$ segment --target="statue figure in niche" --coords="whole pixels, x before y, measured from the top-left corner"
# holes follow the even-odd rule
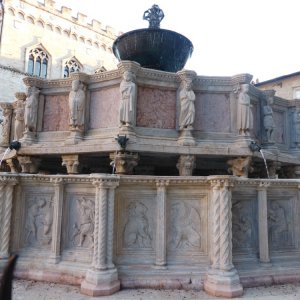
[[[32,238],[36,242],[38,238],[38,228],[39,226],[38,221],[38,217],[42,215],[43,215],[43,208],[44,208],[46,204],[46,200],[42,199],[38,200],[37,198],[34,198],[29,207],[28,212],[26,228],[27,229],[26,242],[27,243],[29,244]]]
[[[293,123],[294,121],[295,135],[295,143],[297,146],[298,148],[300,145],[300,108],[297,108],[295,112],[294,111]]]
[[[79,80],[77,79],[72,81],[72,88],[69,94],[69,119],[70,129],[77,129],[81,131],[83,131],[84,127],[85,105],[85,99],[86,97],[84,84]]]
[[[288,224],[285,209],[276,201],[272,201],[268,216],[269,226],[269,234],[273,243],[274,246],[287,245],[288,243]]]
[[[183,82],[183,87],[180,89],[179,94],[180,111],[179,122],[179,126],[180,130],[187,129],[193,129],[193,125],[195,118],[195,104],[194,106],[195,98],[195,94],[192,89],[192,82],[187,80]]]
[[[171,220],[170,225],[170,233],[168,243],[171,248],[177,249],[200,248],[201,246],[201,238],[200,234],[201,222],[200,215],[197,209],[190,205],[186,203],[182,202],[177,202],[173,204],[172,203],[170,215]]]
[[[136,85],[134,81],[135,77],[133,73],[129,71],[125,71],[123,75],[123,79],[120,85],[121,100],[120,107],[120,125],[123,126],[132,126],[134,122],[135,106],[137,94],[137,89]]]
[[[266,141],[268,142],[272,142],[273,140],[273,134],[275,127],[274,121],[273,118],[273,111],[271,105],[273,104],[274,100],[273,96],[268,96],[266,102],[267,100],[267,106],[266,104],[263,108],[263,117],[264,115],[263,122],[266,135]]]
[[[38,99],[40,91],[37,87],[33,86],[28,88],[28,92],[25,104],[25,115],[24,119],[25,123],[25,132],[35,132],[36,130],[37,117],[38,103]]]
[[[253,127],[253,118],[251,108],[251,104],[250,97],[248,94],[249,88],[249,84],[243,84],[242,83],[240,92],[238,97],[237,116],[237,128],[240,135],[250,136],[250,131]]]
[[[160,23],[164,17],[164,13],[163,12],[159,7],[159,6],[154,4],[151,8],[144,12],[143,19],[149,21],[149,28],[160,28]]]
[[[75,243],[76,238],[78,237],[78,242],[77,246],[78,246],[82,247],[87,239],[88,237],[90,240],[92,246],[93,244],[94,223],[95,219],[94,212],[95,205],[94,207],[94,202],[90,200],[83,197],[78,199],[77,198],[77,202],[79,210],[80,217],[78,221],[74,225],[74,230],[75,228],[72,238],[71,236],[71,240]]]
[[[25,108],[25,104],[23,100],[22,99],[18,99],[16,103],[15,114],[15,121],[14,136],[14,140],[19,140],[23,137],[24,129],[24,120]]]
[[[123,238],[124,246],[126,247],[143,248],[147,248],[151,247],[152,235],[151,237],[149,223],[147,215],[148,208],[140,201],[132,201],[127,208],[128,215],[126,223],[124,227],[123,234]]]

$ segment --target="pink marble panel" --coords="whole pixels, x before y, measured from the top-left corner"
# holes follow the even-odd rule
[[[195,110],[196,110],[194,126],[194,130],[199,130],[205,132],[221,132],[225,133],[230,131],[230,102],[229,95],[225,94],[214,94],[212,93],[208,94],[196,93]]]
[[[274,135],[274,139],[276,143],[281,143],[281,144],[285,143],[285,113],[281,111],[277,111],[273,109],[273,118],[275,125]]]
[[[156,128],[171,129],[175,128],[176,120],[176,91],[166,90],[161,90],[157,88],[139,87],[138,89],[137,112],[137,126],[142,127]]]
[[[92,129],[113,127],[117,127],[119,123],[119,109],[120,97],[119,86],[113,86],[115,87],[104,88],[100,90],[91,93],[90,112],[90,124],[89,128]]]
[[[56,95],[54,96],[46,96],[44,109],[43,124],[43,131],[65,131],[69,130],[69,118],[68,95]]]

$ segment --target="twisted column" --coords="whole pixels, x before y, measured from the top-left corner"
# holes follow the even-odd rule
[[[11,182],[7,181],[3,181],[1,185],[0,192],[0,201],[1,213],[0,218],[1,216],[0,222],[2,228],[1,232],[0,247],[0,258],[8,258],[9,256],[9,248],[11,228],[12,205],[13,199],[13,186],[17,183],[14,181]]]
[[[156,231],[156,253],[155,266],[159,268],[166,268],[166,252],[167,244],[166,239],[167,241],[166,234],[166,207],[167,203],[166,188],[170,181],[158,180],[156,181],[157,191],[157,215],[156,224],[157,222]]]

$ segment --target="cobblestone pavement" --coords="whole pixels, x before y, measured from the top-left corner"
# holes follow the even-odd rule
[[[115,294],[110,296],[100,297],[91,297],[80,294],[79,287],[63,285],[51,283],[44,283],[32,281],[19,280],[15,280],[13,288],[13,300],[85,300],[90,299],[113,300],[147,300],[145,299],[156,300],[167,299],[171,300],[206,299],[223,299],[210,296],[202,291],[164,290],[136,289],[128,289],[122,290]],[[289,284],[285,285],[280,285],[269,287],[261,287],[245,289],[243,297],[234,299],[236,299],[277,300],[300,300],[300,284],[296,285]]]

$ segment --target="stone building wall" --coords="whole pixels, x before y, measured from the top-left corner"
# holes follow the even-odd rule
[[[300,91],[300,75],[295,75],[297,76],[292,76],[287,78],[275,80],[275,79],[270,82],[262,83],[257,85],[257,87],[261,90],[275,90],[276,92],[276,96],[286,99],[291,100],[296,99],[300,99],[300,95],[299,93],[297,98],[296,91]]]
[[[45,0],[45,3],[41,3],[35,0],[4,0],[3,26],[1,37],[2,41],[0,51],[0,66],[1,70],[6,69],[2,77],[1,101],[12,101],[15,92],[19,91],[23,91],[22,74],[28,72],[28,63],[29,51],[37,46],[42,48],[49,56],[49,60],[47,74],[47,79],[59,78],[63,78],[64,63],[71,58],[75,58],[80,66],[80,71],[91,74],[103,66],[107,70],[116,68],[116,60],[112,52],[112,44],[117,36],[113,29],[109,27],[104,28],[100,22],[93,20],[89,24],[86,16],[81,13],[74,17],[71,8],[63,7],[59,10],[54,7],[55,2],[51,0]],[[18,76],[15,69],[20,72]]]

